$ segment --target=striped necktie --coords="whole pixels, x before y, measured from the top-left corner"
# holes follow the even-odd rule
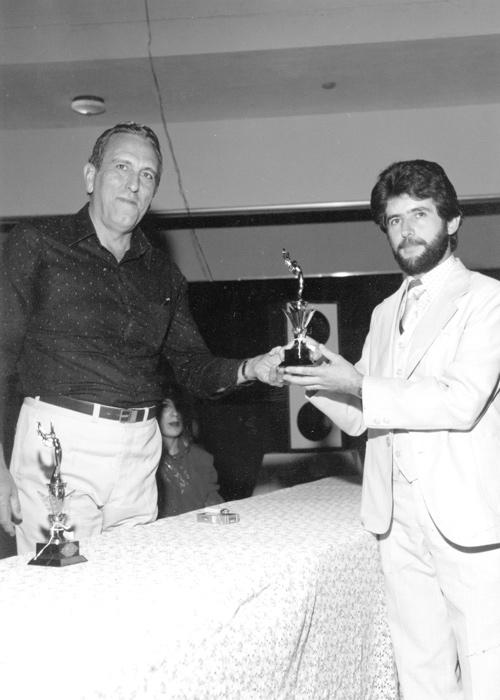
[[[404,310],[399,322],[399,332],[403,333],[407,321],[424,289],[420,279],[412,279],[408,285],[405,300]]]

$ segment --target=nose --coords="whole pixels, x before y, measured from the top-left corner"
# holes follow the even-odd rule
[[[177,419],[179,415],[178,411],[177,410],[174,406],[170,405],[167,404],[164,408],[164,412],[168,414],[168,416],[172,419]]]
[[[134,172],[130,172],[129,174],[127,186],[133,192],[137,192],[139,188],[139,176],[138,174]]]
[[[407,238],[409,236],[413,235],[414,231],[409,218],[404,218],[402,222],[401,230],[401,234],[403,238]]]

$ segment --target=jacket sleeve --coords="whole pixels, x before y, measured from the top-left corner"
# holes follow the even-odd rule
[[[367,427],[364,420],[362,400],[357,397],[351,395],[320,391],[315,394],[308,397],[311,403],[314,405],[326,415],[344,432],[350,435],[360,435],[365,431]],[[361,358],[355,366],[358,371],[365,376],[368,371],[371,337],[370,331],[365,340]]]
[[[370,376],[366,377],[363,384],[363,403],[365,424],[371,428],[417,430],[450,430],[467,431],[474,427],[499,391],[500,367],[500,285],[491,279],[457,300],[457,314],[438,335],[410,377],[405,379]]]

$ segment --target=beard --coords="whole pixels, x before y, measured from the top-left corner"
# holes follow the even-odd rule
[[[411,237],[401,242],[397,248],[392,251],[397,262],[402,271],[408,275],[424,274],[434,268],[441,261],[448,249],[449,243],[449,238],[446,221],[444,222],[434,241],[428,242],[415,237]],[[412,245],[418,244],[424,247],[424,250],[419,254],[413,257],[403,257],[402,252],[408,243]]]

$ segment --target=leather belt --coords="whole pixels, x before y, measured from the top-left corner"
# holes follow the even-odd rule
[[[124,423],[132,423],[144,421],[157,417],[159,410],[157,406],[138,408],[123,408],[108,406],[76,399],[65,396],[58,395],[49,397],[43,396],[35,397],[41,401],[60,407],[101,418],[118,421]]]

